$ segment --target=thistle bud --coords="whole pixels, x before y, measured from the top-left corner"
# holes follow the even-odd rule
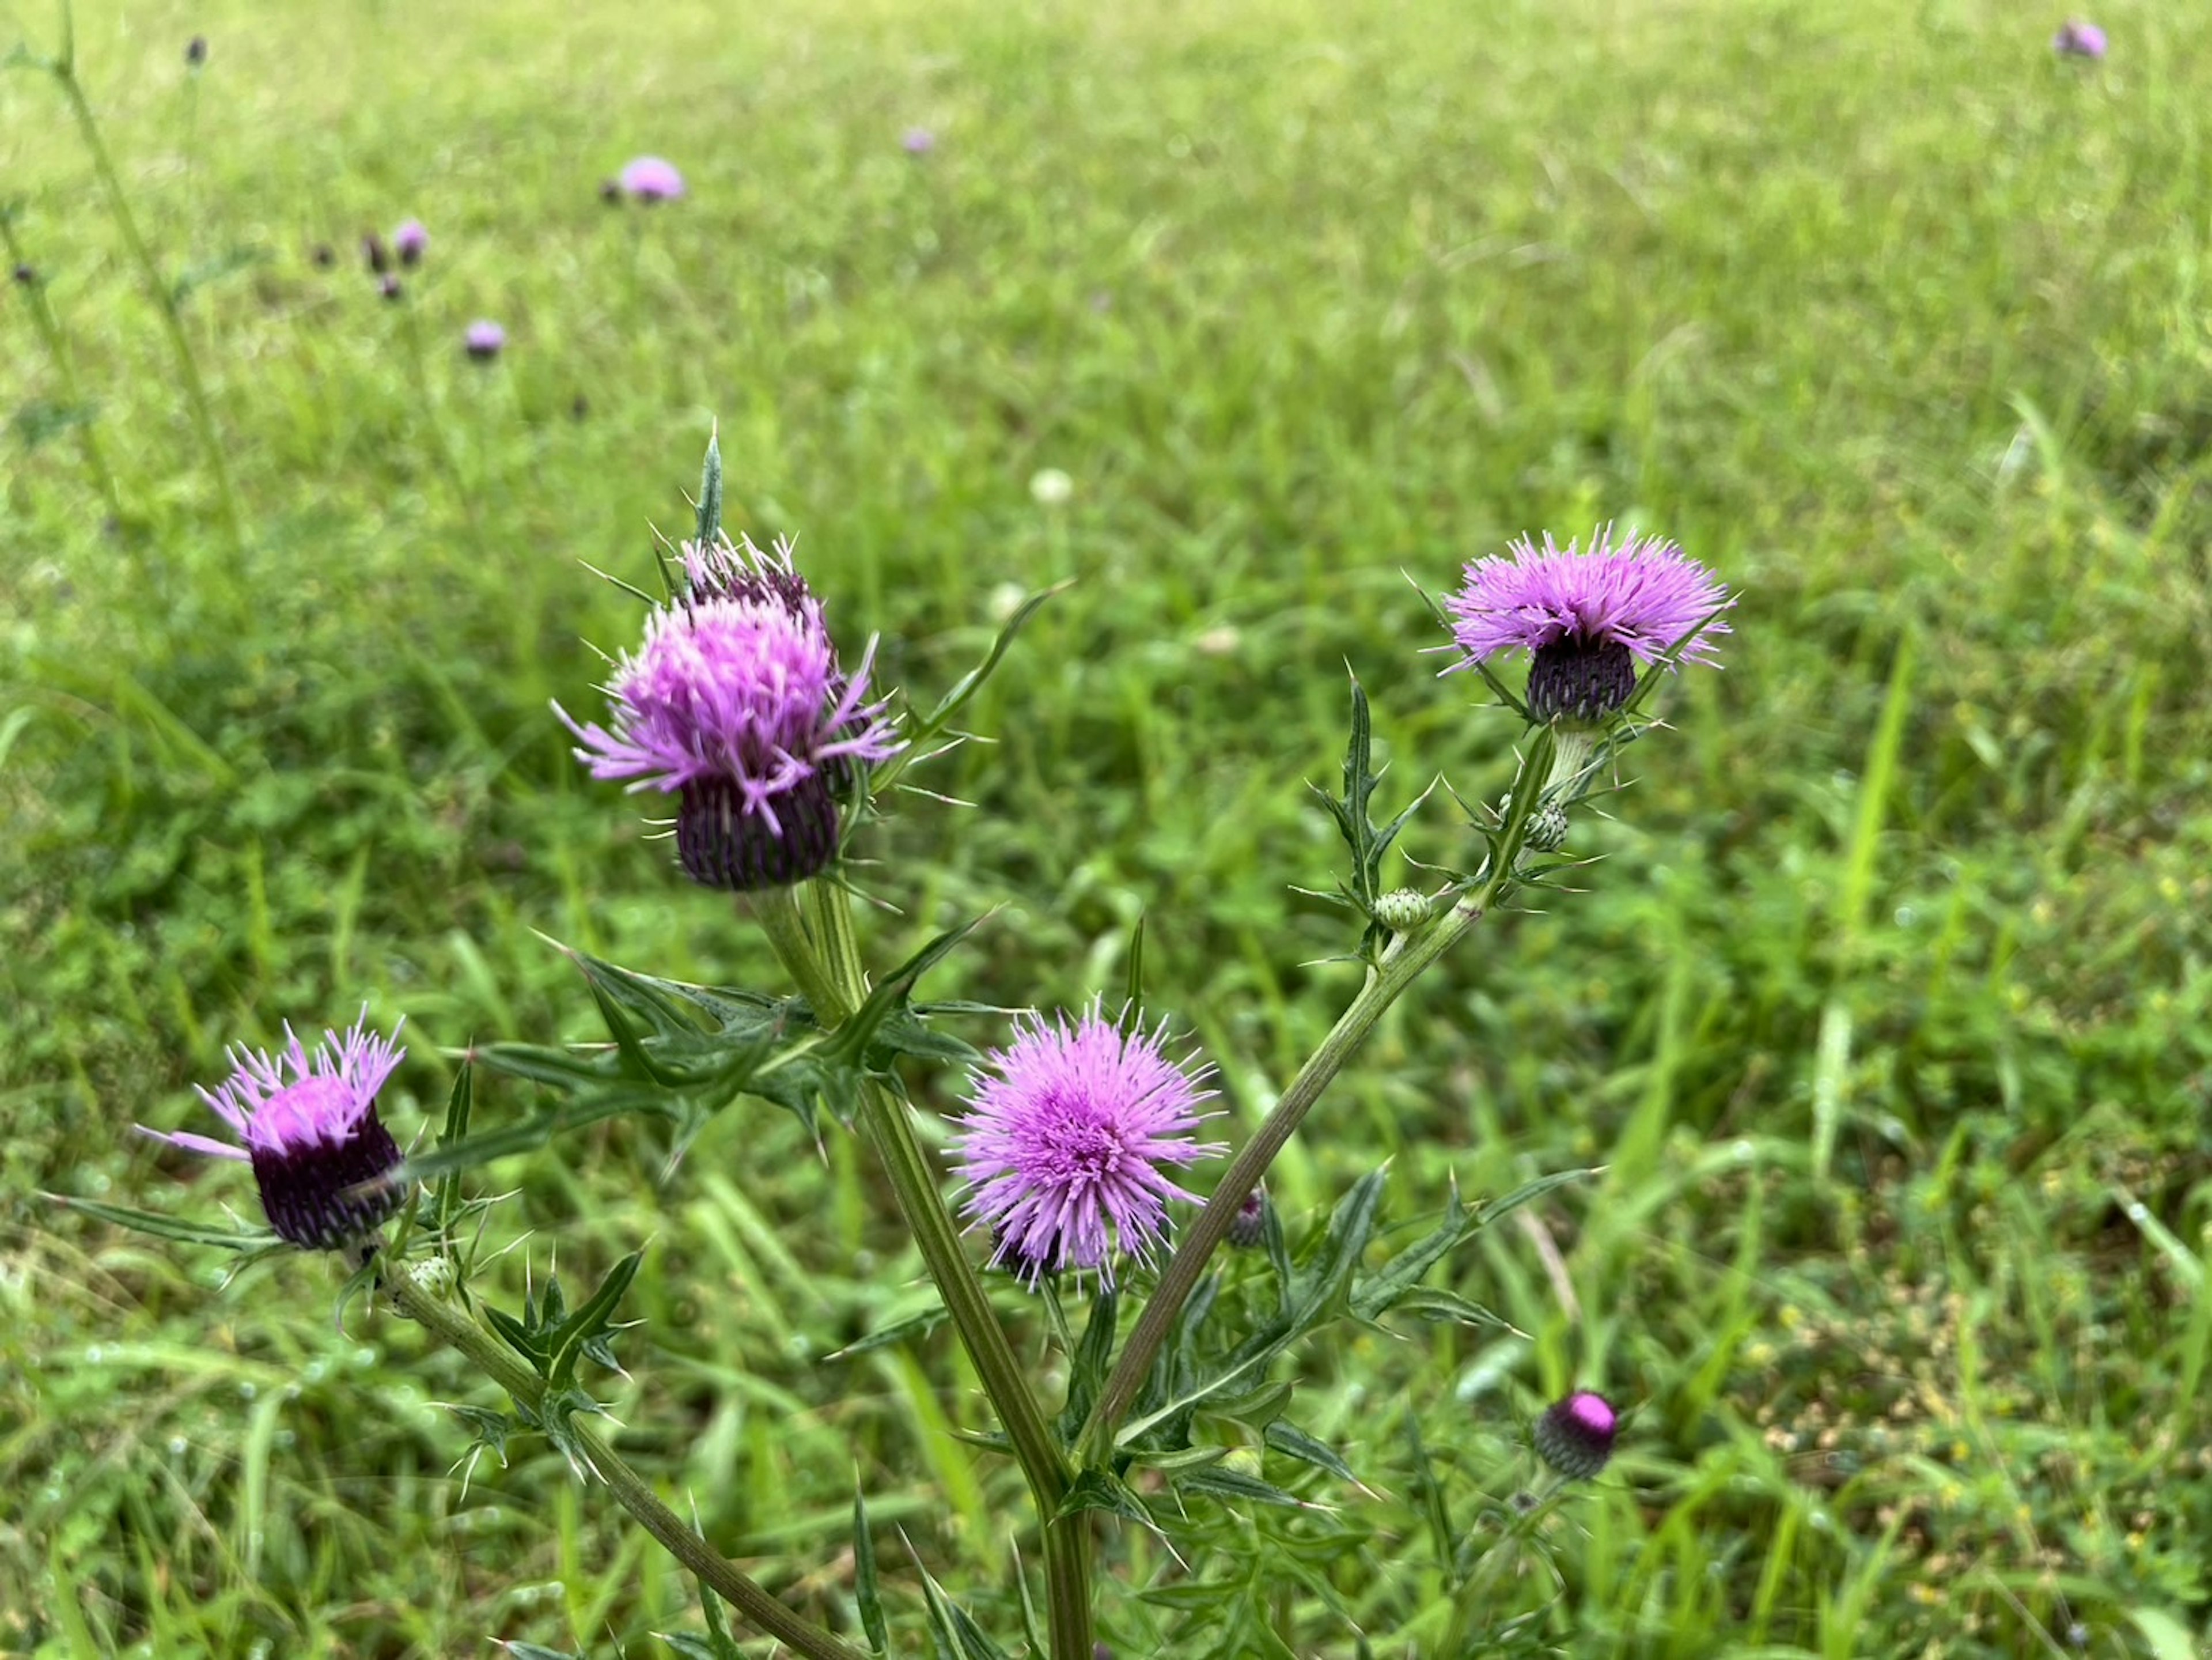
[[[1242,1201],[1227,1231],[1226,1239],[1231,1246],[1241,1249],[1249,1249],[1260,1243],[1265,1237],[1267,1201],[1264,1186],[1255,1188]]]
[[[1618,1414],[1604,1397],[1592,1391],[1577,1391],[1547,1408],[1535,1421],[1532,1438],[1538,1454],[1553,1471],[1570,1480],[1587,1480],[1601,1473],[1611,1456],[1618,1428]]]
[[[1395,933],[1407,933],[1429,920],[1432,909],[1430,897],[1412,889],[1401,889],[1383,894],[1375,901],[1373,914],[1376,921]]]

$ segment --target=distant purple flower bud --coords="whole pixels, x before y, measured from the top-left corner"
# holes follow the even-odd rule
[[[398,301],[403,297],[404,290],[401,278],[395,273],[388,272],[380,279],[380,292],[386,301]]]
[[[337,1250],[360,1240],[405,1206],[407,1191],[388,1179],[403,1162],[400,1150],[376,1113],[375,1098],[405,1052],[392,1042],[367,1030],[364,1017],[343,1037],[330,1031],[311,1056],[287,1025],[285,1048],[274,1055],[239,1046],[228,1051],[233,1073],[216,1090],[198,1089],[202,1100],[230,1126],[242,1146],[188,1132],[162,1133],[140,1126],[141,1132],[195,1153],[251,1163],[270,1225],[281,1237],[304,1249]]]
[[[317,244],[313,250],[311,256],[313,263],[319,268],[329,269],[336,264],[336,255],[334,250],[327,244]]]
[[[363,235],[362,246],[364,258],[371,273],[381,276],[391,269],[391,259],[386,246],[381,238],[373,232]]]
[[[887,758],[902,748],[879,702],[867,702],[873,644],[851,674],[841,669],[818,604],[790,565],[787,546],[765,556],[749,544],[687,554],[688,593],[648,616],[642,647],[619,660],[609,687],[611,727],[580,725],[556,703],[555,711],[580,742],[575,753],[598,779],[630,779],[632,790],[652,788],[678,796],[675,839],[684,871],[704,886],[744,891],[792,885],[819,873],[836,857],[840,839],[838,788],[853,767]]]
[[[623,198],[623,186],[618,179],[611,178],[602,181],[599,190],[602,202],[611,204],[618,204]]]
[[[1532,1438],[1539,1456],[1553,1471],[1571,1480],[1588,1480],[1601,1472],[1611,1456],[1618,1428],[1618,1414],[1603,1396],[1593,1391],[1577,1391],[1550,1407],[1536,1420]]]
[[[1651,664],[1701,624],[1706,625],[1680,655],[1684,662],[1711,662],[1715,636],[1729,631],[1724,623],[1707,619],[1735,601],[1709,570],[1661,538],[1635,538],[1615,549],[1608,528],[1600,527],[1585,553],[1572,540],[1563,551],[1547,532],[1540,550],[1527,536],[1511,544],[1512,558],[1489,556],[1465,567],[1463,587],[1447,604],[1463,668],[1504,652],[1525,648],[1533,658],[1527,700],[1538,721],[1601,724],[1624,706],[1635,688],[1638,664]]]
[[[2108,43],[2106,32],[2097,25],[2077,20],[2070,20],[2063,25],[2053,38],[2052,46],[2054,52],[2062,56],[2074,56],[2101,60],[2106,54]]]
[[[672,164],[659,156],[639,156],[624,166],[618,178],[621,190],[635,199],[649,204],[681,198],[685,194],[685,185],[680,173]]]
[[[13,277],[19,285],[28,287],[34,285],[38,279],[38,274],[34,267],[27,263],[18,263],[14,268]]]
[[[465,350],[471,358],[482,362],[498,357],[506,343],[506,331],[498,323],[486,319],[479,319],[469,325],[465,331],[464,341]]]
[[[208,43],[204,36],[194,35],[188,42],[185,53],[185,61],[191,67],[197,68],[205,64],[208,53]]]
[[[917,156],[927,154],[935,149],[936,140],[934,133],[927,128],[917,126],[907,129],[901,138],[902,147],[908,154]]]
[[[1256,1187],[1242,1200],[1225,1237],[1231,1246],[1241,1249],[1249,1249],[1259,1244],[1266,1236],[1267,1198],[1264,1187]]]
[[[410,218],[402,223],[393,234],[392,246],[402,265],[410,266],[419,264],[427,250],[429,240],[426,228],[419,220]]]
[[[974,1077],[972,1111],[959,1122],[956,1146],[969,1189],[964,1212],[993,1231],[994,1263],[1011,1266],[1033,1286],[1048,1273],[1065,1268],[1096,1269],[1109,1286],[1114,1280],[1112,1252],[1146,1261],[1165,1237],[1165,1201],[1191,1197],[1166,1172],[1222,1150],[1189,1139],[1205,1116],[1197,1108],[1212,1096],[1188,1061],[1178,1065],[1164,1055],[1164,1032],[1128,1031],[1103,1018],[1097,1003],[1074,1021],[1025,1016],[1011,1046],[989,1055],[990,1071]]]

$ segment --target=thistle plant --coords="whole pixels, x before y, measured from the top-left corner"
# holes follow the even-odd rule
[[[782,1602],[662,1505],[599,1426],[594,1371],[615,1365],[634,1254],[572,1307],[556,1280],[505,1307],[475,1242],[505,1203],[471,1191],[471,1173],[495,1157],[544,1157],[577,1128],[621,1115],[662,1119],[683,1139],[746,1098],[792,1112],[818,1135],[854,1133],[878,1168],[935,1292],[918,1325],[950,1323],[995,1418],[974,1433],[1019,1468],[1042,1583],[992,1607],[1040,1608],[1031,1652],[1094,1660],[1103,1549],[1130,1526],[1193,1550],[1218,1533],[1218,1505],[1300,1504],[1288,1481],[1361,1487],[1348,1455],[1297,1426],[1296,1356],[1344,1323],[1380,1324],[1395,1312],[1486,1324],[1493,1316],[1425,1280],[1503,1214],[1582,1173],[1563,1171],[1473,1207],[1449,1189],[1414,1228],[1383,1227],[1386,1172],[1363,1176],[1310,1228],[1268,1199],[1268,1168],[1386,1012],[1483,919],[1571,865],[1575,823],[1612,757],[1654,731],[1650,702],[1676,667],[1712,662],[1730,595],[1674,544],[1598,532],[1586,547],[1527,540],[1474,563],[1439,611],[1455,658],[1523,723],[1510,787],[1496,803],[1423,817],[1431,790],[1378,823],[1368,696],[1355,679],[1339,787],[1320,793],[1347,854],[1331,900],[1346,912],[1344,955],[1360,981],[1333,1027],[1224,1164],[1209,1065],[1144,998],[1138,951],[1122,1005],[1014,1012],[921,1000],[921,982],[983,923],[970,918],[890,967],[871,969],[856,925],[855,845],[893,808],[942,799],[912,780],[964,737],[956,722],[1044,597],[1018,607],[982,662],[933,703],[879,686],[872,639],[849,653],[787,543],[766,552],[723,530],[720,451],[710,443],[691,536],[668,550],[633,645],[610,658],[602,718],[554,708],[590,775],[668,803],[672,873],[732,897],[770,946],[786,976],[775,987],[700,987],[571,952],[608,1030],[604,1045],[487,1044],[460,1062],[437,1142],[404,1157],[377,1116],[376,1098],[401,1052],[362,1022],[318,1046],[234,1051],[232,1075],[202,1097],[237,1139],[153,1131],[172,1146],[251,1164],[272,1232],[217,1229],[95,1204],[85,1209],[200,1244],[338,1252],[349,1285],[465,1355],[505,1399],[465,1413],[483,1445],[539,1433],[697,1576],[708,1633],[685,1651],[734,1655],[722,1610],[806,1657],[891,1653],[894,1623],[925,1623],[940,1652],[979,1659],[1011,1653],[970,1587],[950,1591],[919,1567],[903,1595],[878,1560],[866,1493],[855,1495],[850,1595]],[[1604,1395],[1579,1389],[1535,1418],[1525,1444],[1557,1475],[1546,1505],[1607,1468],[1620,1420]],[[1517,1506],[1497,1541],[1454,1545],[1443,1653],[1470,1652],[1509,1547],[1527,1537]],[[1172,1652],[1240,1652],[1236,1598],[1183,1597]],[[477,1067],[535,1085],[535,1109],[480,1128]],[[918,1132],[933,1073],[966,1104],[943,1119],[943,1158]],[[1426,885],[1393,885],[1394,848],[1419,822]],[[1525,692],[1509,685],[1498,662],[1529,657]]]

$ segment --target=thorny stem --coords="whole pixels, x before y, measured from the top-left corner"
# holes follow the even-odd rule
[[[34,278],[26,288],[26,301],[31,311],[34,325],[46,347],[64,396],[72,410],[82,411],[84,404],[67,344],[40,279]],[[118,487],[99,441],[93,420],[88,416],[76,424],[88,471],[106,501],[110,512],[119,522],[123,511]],[[19,269],[29,269],[29,263],[9,213],[0,209],[0,239],[4,239],[9,264]]]
[[[860,1119],[893,1187],[902,1213],[1006,1431],[1036,1505],[1043,1533],[1050,1652],[1055,1660],[1092,1660],[1089,1531],[1084,1514],[1054,1519],[1069,1486],[1069,1471],[964,1249],[930,1162],[914,1133],[905,1103],[872,1082],[860,1092]],[[867,985],[850,918],[850,899],[831,881],[809,884],[811,903],[804,909],[790,889],[753,895],[752,908],[772,946],[826,1027],[841,1024],[865,1001]]]
[[[594,1426],[573,1416],[568,1426],[594,1474],[603,1479],[618,1502],[666,1549],[756,1627],[813,1660],[868,1660],[864,1652],[795,1614],[757,1582],[726,1560],[657,1496],[641,1476],[617,1454]],[[385,1286],[400,1311],[459,1350],[518,1403],[536,1416],[545,1411],[544,1383],[524,1360],[459,1304],[416,1282],[404,1264],[396,1264]]]
[[[1103,1467],[1109,1460],[1115,1438],[1213,1252],[1226,1237],[1238,1211],[1320,1096],[1387,1011],[1418,977],[1471,930],[1516,879],[1520,847],[1500,847],[1496,865],[1486,879],[1421,933],[1397,936],[1370,970],[1363,987],[1216,1185],[1206,1205],[1183,1236],[1130,1335],[1076,1444],[1079,1462],[1085,1468]],[[1546,765],[1545,795],[1572,784],[1587,764],[1591,746],[1555,741]],[[1534,754],[1525,757],[1514,787],[1516,792],[1527,787]]]
[[[140,233],[121,181],[102,138],[94,113],[74,64],[73,33],[63,57],[50,66],[72,110],[95,171],[106,194],[112,215],[162,320],[171,346],[195,431],[216,485],[222,511],[234,548],[243,551],[243,528],[227,464],[193,352],[184,328],[176,298]]]

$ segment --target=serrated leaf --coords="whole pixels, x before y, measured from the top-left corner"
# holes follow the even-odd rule
[[[1091,1313],[1082,1337],[1070,1359],[1066,1400],[1055,1427],[1064,1446],[1070,1445],[1081,1429],[1095,1403],[1110,1370],[1118,1313],[1118,1292],[1103,1286],[1094,1294]]]
[[[711,547],[720,536],[724,498],[723,466],[717,428],[711,431],[702,463],[702,483],[696,504],[696,538],[702,547]]]
[[[951,1660],[1011,1660],[1004,1650],[989,1639],[967,1614],[947,1596],[942,1587],[916,1560],[923,1584],[926,1607],[933,1633]]]
[[[1361,1280],[1352,1294],[1350,1308],[1356,1317],[1370,1322],[1415,1286],[1430,1269],[1469,1235],[1467,1213],[1455,1185],[1449,1189],[1439,1226],[1385,1264],[1376,1274]]]
[[[516,1420],[505,1413],[461,1403],[447,1403],[445,1408],[471,1430],[473,1441],[480,1443],[493,1451],[503,1465],[507,1461],[507,1442],[516,1427]]]
[[[570,1651],[558,1651],[537,1644],[525,1641],[502,1641],[500,1645],[518,1660],[585,1660]]]
[[[1133,1467],[1140,1467],[1167,1473],[1194,1468],[1220,1462],[1231,1449],[1223,1444],[1207,1444],[1174,1449],[1139,1449],[1130,1454],[1127,1462]]]
[[[1277,1418],[1267,1424],[1263,1433],[1266,1444],[1270,1448],[1299,1462],[1318,1468],[1352,1485],[1368,1490],[1345,1460],[1331,1447],[1284,1419]]]
[[[1243,1426],[1255,1431],[1262,1431],[1285,1410],[1296,1389],[1293,1382],[1288,1378],[1271,1380],[1242,1394],[1209,1400],[1202,1409],[1203,1416]]]
[[[573,1378],[576,1360],[586,1342],[605,1334],[618,1302],[635,1277],[642,1259],[642,1250],[631,1251],[612,1267],[588,1300],[548,1334],[545,1341],[552,1358],[545,1377],[554,1389],[564,1389]],[[556,1294],[556,1285],[549,1280],[548,1298]],[[559,1316],[548,1314],[549,1323]]]
[[[1331,1213],[1321,1248],[1311,1264],[1301,1273],[1292,1319],[1296,1330],[1306,1330],[1328,1314],[1346,1292],[1370,1238],[1386,1180],[1386,1171],[1378,1168],[1353,1185]]]
[[[883,1026],[896,1014],[906,1010],[912,990],[922,976],[957,946],[985,919],[978,917],[958,927],[939,933],[884,977],[851,1018],[842,1024],[823,1046],[823,1055],[830,1063],[861,1064]]]
[[[1518,1334],[1518,1329],[1493,1311],[1451,1291],[1423,1287],[1402,1295],[1392,1306],[1391,1311],[1431,1321],[1450,1322],[1468,1326],[1495,1328]]]
[[[66,1195],[48,1194],[47,1197],[61,1206],[118,1226],[181,1243],[214,1246],[241,1253],[282,1249],[284,1243],[272,1231],[215,1227],[155,1213]]]
[[[850,1359],[875,1350],[890,1347],[926,1335],[950,1319],[949,1311],[941,1304],[890,1323],[824,1357],[830,1361]]]
[[[1152,1528],[1156,1525],[1140,1498],[1120,1479],[1103,1470],[1090,1468],[1080,1472],[1063,1496],[1052,1520],[1057,1521],[1089,1510],[1101,1511]]]
[[[1285,1508],[1310,1508],[1306,1501],[1284,1489],[1260,1479],[1236,1470],[1207,1466],[1170,1477],[1179,1493],[1200,1493],[1220,1499],[1239,1499]]]
[[[473,1061],[465,1059],[458,1070],[450,1093],[444,1126],[436,1144],[441,1148],[459,1145],[466,1140],[473,1107]],[[441,1248],[450,1239],[452,1225],[459,1211],[462,1197],[459,1171],[453,1171],[441,1177],[436,1186],[434,1209]]]

